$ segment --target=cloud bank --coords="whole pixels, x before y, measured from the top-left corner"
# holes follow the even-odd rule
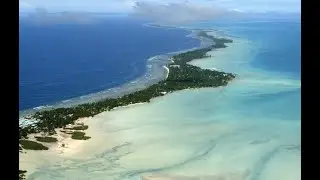
[[[191,3],[187,1],[180,3],[172,3],[162,4],[149,1],[150,2],[144,1],[134,3],[133,10],[131,14],[137,16],[147,18],[158,23],[174,24],[191,22],[193,21],[210,20],[224,16],[234,15],[240,13],[233,10],[228,10],[221,8],[216,7],[199,5],[194,3]]]

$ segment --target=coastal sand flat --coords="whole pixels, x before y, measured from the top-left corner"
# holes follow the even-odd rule
[[[86,118],[82,121],[90,127],[85,133],[92,138],[86,141],[81,141],[62,139],[70,150],[59,154],[57,149],[52,148],[47,151],[35,152],[20,155],[20,165],[23,169],[27,169],[31,179],[92,179],[96,180],[131,179],[169,180],[196,179],[228,180],[263,179],[299,180],[301,163],[300,138],[301,125],[299,113],[299,97],[294,92],[299,91],[300,85],[299,80],[292,80],[251,69],[243,65],[248,56],[245,52],[239,54],[237,51],[244,50],[236,46],[230,46],[230,51],[238,54],[237,59],[231,54],[229,58],[223,52],[217,53],[215,57],[193,62],[209,68],[228,69],[240,74],[240,78],[223,88],[209,88],[186,90],[170,93],[165,96],[153,99],[150,103],[140,104],[101,113],[91,118]],[[239,63],[230,64],[232,59],[236,59]],[[269,83],[259,83],[265,80]],[[218,60],[223,58],[223,62]],[[262,100],[266,96],[266,100]]]
[[[215,114],[215,119],[225,119],[225,121],[209,121],[204,117],[199,116],[205,112],[209,113],[219,106],[209,105],[199,106],[196,111],[192,111],[187,105],[184,109],[172,109],[172,107],[198,101],[204,103],[204,98],[206,93],[218,92],[218,90],[203,89],[201,90],[190,90],[171,94],[154,100],[149,104],[144,104],[102,113],[92,118],[88,118],[84,123],[90,126],[86,133],[93,138],[80,143],[75,140],[65,141],[70,150],[60,154],[53,148],[31,156],[27,154],[23,155],[21,163],[32,172],[35,167],[47,166],[53,171],[50,167],[58,164],[57,171],[65,171],[62,169],[76,168],[78,173],[85,177],[81,172],[88,174],[84,165],[90,163],[92,168],[99,170],[105,176],[115,173],[120,175],[125,172],[132,173],[140,169],[142,173],[153,169],[163,171],[184,172],[184,176],[192,178],[207,174],[213,179],[226,179],[228,171],[238,174],[240,180],[241,174],[255,165],[263,155],[284,144],[293,144],[298,140],[294,135],[297,126],[288,124],[294,129],[285,131],[287,124],[272,122],[265,124],[257,124],[251,127],[247,123],[251,124],[250,120],[245,122],[246,117],[236,116],[243,121],[239,124],[233,121],[226,121],[232,117],[222,112]],[[170,177],[160,175],[150,177],[154,179],[182,179],[178,176]],[[266,175],[274,173],[274,168],[266,166],[270,172]],[[293,157],[291,164],[296,164],[296,158]],[[110,169],[109,163],[117,168]],[[77,165],[77,161],[82,162],[81,166]],[[283,131],[281,136],[277,133]],[[165,117],[160,116],[167,113]],[[284,149],[279,149],[280,153]],[[295,166],[290,166],[295,170]],[[287,167],[286,162],[283,166]],[[213,173],[218,175],[209,175]]]
[[[250,174],[249,171],[245,171],[242,173],[228,173],[216,175],[209,175],[193,176],[177,175],[169,174],[165,174],[147,175],[143,175],[141,179],[144,180],[245,180],[248,176]]]

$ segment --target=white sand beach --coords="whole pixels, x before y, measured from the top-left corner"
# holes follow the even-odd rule
[[[169,68],[165,66],[163,66],[166,70],[167,71],[165,79],[167,79],[169,75]]]

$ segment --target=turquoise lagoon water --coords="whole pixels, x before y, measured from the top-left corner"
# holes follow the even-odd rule
[[[235,73],[239,76],[226,87],[218,88],[209,88],[179,91],[154,99],[151,103],[138,105],[100,114],[88,121],[89,127],[88,134],[92,135],[92,139],[86,141],[81,151],[72,157],[57,157],[55,162],[48,163],[29,176],[29,179],[139,179],[143,176],[147,179],[181,179],[194,180],[199,179],[222,180],[293,180],[300,179],[301,157],[301,112],[300,51],[300,23],[283,22],[280,27],[277,23],[267,22],[254,22],[240,25],[232,23],[208,23],[193,25],[192,28],[213,28],[221,30],[218,34],[224,31],[236,41],[227,48],[210,52],[213,57],[193,61],[192,64],[205,68],[212,68]],[[100,133],[99,138],[93,136],[94,133]]]

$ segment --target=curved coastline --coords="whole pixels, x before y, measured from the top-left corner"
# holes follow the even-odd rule
[[[204,31],[200,30],[191,30],[191,34],[186,35],[191,38],[195,38],[199,39],[201,43],[199,47],[173,52],[168,53],[165,55],[158,55],[148,59],[147,66],[147,70],[146,74],[133,81],[130,82],[119,87],[112,88],[102,92],[94,93],[95,97],[91,94],[77,98],[80,99],[77,103],[71,99],[62,101],[62,104],[56,105],[46,106],[42,106],[36,107],[31,110],[27,110],[19,113],[19,125],[21,129],[36,123],[35,119],[33,118],[35,114],[45,111],[50,111],[56,109],[70,108],[75,107],[78,105],[96,103],[102,100],[106,99],[110,99],[122,97],[145,89],[153,85],[159,84],[159,82],[164,81],[169,77],[169,70],[168,65],[179,66],[184,64],[190,67],[194,68],[195,67],[187,63],[195,59],[199,59],[207,57],[206,53],[214,49],[223,48],[227,47],[224,43],[231,43],[232,40],[225,38],[217,38],[211,35],[208,35],[209,30]],[[175,57],[180,62],[176,63],[173,60]],[[162,69],[162,73],[160,73],[159,69]],[[230,74],[234,79],[234,75]],[[214,70],[210,72],[218,71]],[[82,100],[86,98],[89,99]],[[177,69],[176,67],[173,69]],[[228,80],[224,81],[227,82]]]
[[[193,50],[185,50],[182,52],[171,53],[171,57],[160,67],[168,72],[162,74],[162,79],[148,86],[141,88],[143,90],[135,90],[126,94],[119,95],[114,98],[100,99],[91,103],[87,103],[68,108],[57,108],[46,110],[41,110],[36,112],[32,115],[28,115],[28,119],[23,122],[29,122],[21,125],[20,124],[19,134],[20,144],[23,142],[32,144],[28,148],[28,144],[24,146],[19,146],[19,148],[23,154],[23,150],[33,150],[42,149],[47,150],[49,148],[38,142],[38,138],[36,136],[40,137],[41,136],[45,139],[53,135],[59,135],[58,139],[61,139],[61,133],[71,134],[72,140],[75,134],[81,133],[75,129],[80,127],[79,125],[83,126],[83,122],[80,118],[92,117],[102,112],[109,111],[121,107],[125,107],[136,104],[140,104],[146,102],[150,102],[151,99],[176,91],[187,89],[227,86],[228,82],[235,78],[235,74],[221,72],[214,70],[205,70],[187,63],[193,60],[208,57],[206,53],[214,49],[223,48],[227,47],[224,43],[231,43],[233,40],[222,38],[216,38],[201,31],[197,32],[193,31],[191,36],[196,34],[199,39],[203,39],[212,41],[211,45],[203,48],[193,48]],[[81,134],[85,140],[90,138],[82,131]],[[71,126],[72,131],[68,133],[66,132]],[[34,141],[26,140],[30,138]],[[32,138],[33,134],[36,139]],[[62,148],[65,144],[61,144]],[[48,147],[51,147],[50,142]],[[68,129],[66,127],[70,125]],[[89,108],[89,110],[84,109]],[[54,136],[53,138],[57,140]]]
[[[24,118],[25,117],[40,111],[49,110],[57,108],[64,108],[71,107],[82,104],[96,102],[106,98],[114,98],[135,92],[144,89],[149,86],[155,84],[160,81],[166,78],[167,74],[167,70],[163,67],[170,63],[170,57],[185,52],[207,47],[213,44],[212,40],[197,35],[198,31],[203,31],[203,29],[194,29],[184,28],[178,27],[156,26],[146,23],[145,26],[152,28],[179,28],[191,32],[185,37],[197,39],[201,42],[199,46],[183,50],[171,52],[165,54],[152,56],[147,60],[146,71],[143,75],[133,80],[121,85],[101,91],[73,98],[60,101],[56,103],[38,106],[36,107],[19,111],[19,124],[22,125],[27,123]],[[215,30],[208,30],[207,28],[206,32],[210,32]]]
[[[72,105],[59,107],[60,106],[50,106],[50,108],[40,108],[35,111],[28,114],[23,114],[24,116],[19,123],[22,130],[25,127],[38,122],[33,120],[45,119],[41,116],[47,112],[53,111],[57,109],[77,109],[77,107],[82,105],[87,107],[92,105],[101,103],[101,101],[125,98],[131,97],[130,96],[152,88],[159,88],[166,92],[165,93],[184,89],[195,88],[224,86],[236,76],[234,74],[221,72],[214,70],[203,70],[187,63],[193,60],[208,57],[210,57],[205,54],[211,50],[228,47],[224,43],[232,43],[233,40],[225,38],[217,38],[202,31],[193,31],[189,36],[194,38],[198,38],[201,42],[205,42],[199,48],[195,48],[169,53],[165,56],[157,56],[150,58],[148,62],[156,62],[148,69],[150,73],[143,76],[141,81],[145,80],[145,83],[137,83],[140,79],[129,83],[120,88],[119,87],[115,88],[116,93],[112,94],[109,89],[104,95],[103,92],[95,93],[100,96],[95,99],[91,98],[90,101],[76,103]],[[145,97],[141,97],[143,102],[148,101],[149,103],[150,99],[165,94],[155,95],[160,91],[156,89],[154,93],[156,93],[145,99]],[[162,73],[155,78],[151,76],[158,72],[158,68],[164,70],[168,73]],[[90,112],[85,115],[81,115],[78,117],[86,117],[98,114],[95,112]],[[134,103],[134,101],[126,104],[119,104],[112,107],[122,106]],[[166,62],[162,60],[156,61],[164,57],[168,58]],[[175,73],[169,74],[169,69],[175,70]],[[109,109],[105,109],[98,112],[102,112]],[[70,102],[70,100],[66,100],[65,102]],[[133,84],[133,88],[129,87]],[[177,87],[169,87],[171,86],[179,86]],[[169,75],[171,78],[168,80]],[[157,62],[161,62],[158,65]],[[148,74],[151,79],[148,78]]]
[[[146,72],[139,77],[121,85],[97,92],[81,96],[63,100],[55,103],[43,105],[19,111],[19,118],[22,118],[31,114],[33,114],[39,111],[48,110],[58,108],[63,108],[75,106],[81,104],[94,102],[99,101],[106,98],[114,98],[128,94],[137,91],[141,90],[164,79],[165,79],[167,70],[162,67],[170,63],[170,57],[171,57],[177,54],[202,48],[212,45],[212,40],[208,39],[197,36],[197,30],[190,29],[184,28],[179,28],[191,33],[189,33],[186,37],[200,40],[200,45],[195,47],[183,50],[170,52],[163,54],[153,56],[147,59]],[[171,27],[161,26],[157,27],[149,25],[146,22],[145,26],[152,28],[175,28]]]

